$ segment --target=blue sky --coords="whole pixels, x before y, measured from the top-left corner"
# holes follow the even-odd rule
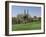
[[[12,16],[17,16],[17,14],[24,13],[24,9],[27,9],[25,10],[29,9],[28,10],[29,15],[34,16],[41,16],[41,7],[37,7],[31,6],[19,6],[13,5],[12,8]]]

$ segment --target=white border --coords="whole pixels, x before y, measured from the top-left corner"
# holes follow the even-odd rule
[[[38,33],[43,32],[44,26],[43,28],[44,24],[43,26],[44,22],[44,18],[43,17],[44,13],[42,12],[44,12],[43,8],[44,10],[44,6],[39,4],[29,4],[17,3],[9,3],[9,34],[21,34],[32,33]],[[11,17],[12,19],[12,14],[11,9],[12,5],[21,6],[30,6],[41,7],[41,18],[42,16],[41,21],[41,30],[32,30],[20,31],[12,31],[12,21]]]

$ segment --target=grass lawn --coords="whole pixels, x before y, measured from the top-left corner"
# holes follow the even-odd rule
[[[41,23],[39,22],[30,22],[32,23],[20,24],[16,24],[12,25],[12,31],[16,31],[23,30],[36,30],[41,29]]]

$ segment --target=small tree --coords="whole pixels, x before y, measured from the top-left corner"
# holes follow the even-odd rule
[[[41,21],[41,17],[37,18],[40,20],[38,21]]]
[[[33,16],[35,17],[33,18],[36,23],[37,20],[37,16]]]
[[[17,24],[17,20],[16,17],[12,17],[12,24]]]

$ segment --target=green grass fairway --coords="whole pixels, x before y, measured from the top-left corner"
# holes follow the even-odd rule
[[[16,31],[23,30],[37,30],[41,29],[41,23],[39,22],[32,22],[30,23],[22,24],[18,24],[12,25],[12,31]]]

